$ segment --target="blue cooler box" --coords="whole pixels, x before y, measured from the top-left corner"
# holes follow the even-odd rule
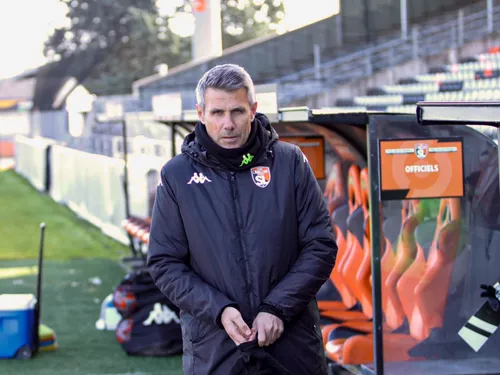
[[[0,358],[30,358],[32,354],[34,344],[33,339],[34,339],[35,311],[36,297],[32,294],[0,294]]]

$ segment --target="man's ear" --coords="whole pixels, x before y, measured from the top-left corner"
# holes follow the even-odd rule
[[[196,108],[198,117],[201,123],[205,124],[204,115],[202,107],[200,105],[196,104]]]
[[[256,118],[255,117],[257,110],[258,106],[258,102],[254,102],[254,103],[251,107],[251,119],[252,121]]]

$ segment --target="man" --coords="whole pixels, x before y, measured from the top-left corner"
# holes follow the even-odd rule
[[[307,160],[298,147],[278,140],[278,135],[264,115],[258,113],[252,79],[242,67],[228,64],[214,67],[201,78],[196,89],[199,121],[194,132],[187,136],[182,147],[182,153],[166,163],[162,170],[152,217],[148,258],[148,268],[157,285],[168,298],[181,309],[184,348],[183,365],[185,374],[216,374],[245,373],[238,369],[246,350],[254,344],[253,348],[285,373],[305,375],[327,375],[319,322],[319,314],[315,295],[331,273],[337,250],[328,212],[319,187]]]

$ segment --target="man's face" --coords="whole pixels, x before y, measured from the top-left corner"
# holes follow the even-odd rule
[[[212,88],[208,88],[205,92],[205,111],[197,104],[197,110],[200,120],[206,127],[207,133],[215,143],[224,148],[228,149],[241,147],[246,143],[251,129],[251,123],[254,119],[257,108],[257,101],[251,108],[250,106],[246,89],[242,88],[232,92]]]

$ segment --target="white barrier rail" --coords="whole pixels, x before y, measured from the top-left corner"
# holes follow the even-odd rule
[[[129,238],[120,223],[126,218],[124,187],[124,161],[120,159],[86,152],[62,146],[55,141],[43,138],[33,139],[18,135],[16,139],[15,166],[16,172],[26,178],[37,190],[48,193],[57,202],[67,206],[80,217],[88,221],[101,229],[103,233],[125,244],[129,244]],[[129,193],[130,211],[132,215],[145,218],[151,216],[157,186],[161,169],[167,159],[163,157],[158,157],[146,155],[130,155],[128,159]],[[50,178],[50,186],[47,192],[47,178]]]
[[[46,191],[47,159],[47,149],[49,145],[55,144],[55,141],[44,138],[28,138],[24,136],[16,136],[15,141],[15,169],[17,173],[29,180],[32,185],[39,191]]]
[[[125,199],[123,184],[124,174],[124,160],[85,152],[60,146],[53,146],[52,151],[51,174],[51,186],[50,194],[55,201],[66,205],[78,215],[101,229],[103,233],[125,244],[129,243],[128,237],[120,223],[126,218]],[[129,193],[131,214],[140,217],[147,217],[151,215],[151,208],[154,198],[161,168],[166,159],[143,156],[144,157],[131,157],[128,164],[129,174]]]
[[[124,231],[121,227],[121,222],[125,217],[125,203],[122,184],[123,178],[123,168],[124,164],[122,160],[111,158],[104,156],[86,153],[81,151],[60,146],[52,146],[51,175],[51,185],[50,195],[56,201],[66,205],[78,215],[98,227],[106,234],[123,243],[127,243],[128,239]]]

